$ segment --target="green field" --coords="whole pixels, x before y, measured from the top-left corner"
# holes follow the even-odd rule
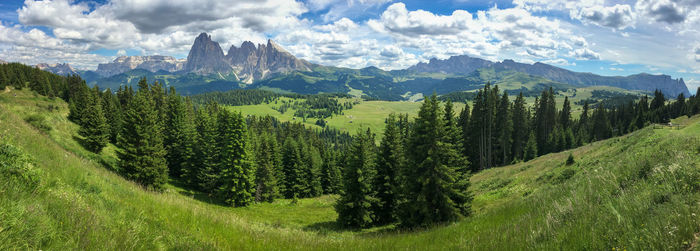
[[[332,127],[351,134],[355,134],[360,129],[365,130],[369,127],[373,132],[380,133],[384,131],[384,121],[390,113],[395,113],[408,114],[411,119],[416,116],[422,102],[396,101],[365,101],[358,98],[354,99],[340,99],[341,102],[350,101],[360,102],[347,111],[346,109],[342,115],[334,115],[326,120],[328,126]],[[284,122],[289,121],[304,123],[310,127],[322,129],[315,124],[317,119],[313,118],[304,119],[299,117],[294,116],[295,109],[289,109],[283,114],[275,109],[280,107],[282,101],[301,101],[301,99],[295,99],[284,97],[280,97],[277,102],[272,102],[268,104],[264,103],[256,105],[232,106],[228,106],[229,109],[242,112],[245,115],[263,116],[268,115],[275,117]],[[569,97],[572,108],[572,116],[577,119],[582,111],[582,106],[575,102],[591,98],[593,90],[601,90],[617,92],[625,94],[639,94],[640,92],[631,91],[613,87],[603,86],[586,87],[573,89],[567,92],[556,95],[557,109],[562,108],[565,97]],[[456,115],[464,108],[464,103],[455,102],[454,105]],[[532,106],[535,101],[535,97],[526,97],[527,106]],[[517,96],[510,96],[511,102]]]
[[[472,177],[474,215],[459,222],[423,230],[401,231],[389,226],[353,231],[335,226],[334,196],[305,199],[294,205],[288,200],[257,204],[244,208],[232,208],[209,203],[208,199],[172,184],[162,193],[149,192],[117,175],[112,169],[115,161],[114,147],[110,146],[100,155],[90,153],[77,144],[77,127],[66,119],[68,109],[64,102],[36,96],[26,90],[0,93],[0,250],[22,249],[143,250],[179,249],[184,250],[386,250],[454,250],[570,249],[613,250],[667,249],[676,250],[697,249],[700,232],[700,117],[678,119],[673,121],[682,125],[680,129],[648,127],[628,135],[594,143],[569,151],[546,155],[528,162],[482,171]],[[368,102],[353,109],[375,111],[377,117],[388,110],[406,112],[417,108],[417,104]],[[43,117],[43,122],[26,123],[26,118],[33,115]],[[577,162],[570,166],[563,165],[570,152]],[[42,124],[51,128],[48,132],[37,129]]]

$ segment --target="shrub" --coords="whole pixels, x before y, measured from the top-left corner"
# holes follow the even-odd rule
[[[566,161],[566,165],[569,166],[574,164],[575,162],[574,156],[570,153]]]
[[[37,129],[42,130],[40,131],[48,132],[52,130],[52,128],[48,123],[46,120],[45,116],[44,116],[40,114],[34,114],[27,116],[25,119],[25,121]]]
[[[26,155],[18,148],[12,145],[5,143],[0,143],[0,186],[7,188],[15,188],[22,187],[26,188],[30,191],[38,187],[40,181],[39,176],[40,176],[39,171],[33,164],[30,158]]]

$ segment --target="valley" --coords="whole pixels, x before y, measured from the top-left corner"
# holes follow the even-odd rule
[[[333,196],[304,199],[295,204],[285,199],[243,208],[230,208],[202,201],[208,200],[172,183],[167,185],[164,192],[150,192],[110,171],[114,156],[111,145],[100,154],[89,153],[78,144],[75,137],[78,126],[66,119],[68,108],[66,103],[38,96],[26,91],[11,91],[0,94],[0,131],[13,133],[3,133],[0,154],[0,163],[20,163],[21,169],[2,173],[0,211],[3,215],[0,248],[35,247],[62,249],[152,249],[171,248],[194,249],[291,249],[295,250],[360,249],[433,249],[436,242],[443,248],[483,250],[519,247],[525,249],[564,249],[582,247],[600,249],[612,247],[631,250],[652,247],[667,249],[686,249],[695,242],[693,235],[700,230],[699,199],[700,161],[699,157],[700,116],[675,120],[679,128],[649,126],[632,134],[589,144],[569,151],[545,155],[530,161],[482,171],[471,177],[474,215],[463,221],[414,232],[393,231],[391,226],[354,231],[334,227]],[[41,114],[53,128],[48,132],[40,131],[25,121],[23,115]],[[568,154],[575,156],[574,165],[565,165]],[[48,106],[57,107],[52,111],[45,110]]]

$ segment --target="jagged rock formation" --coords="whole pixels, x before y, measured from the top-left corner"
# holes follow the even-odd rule
[[[67,63],[48,64],[44,63],[40,63],[36,65],[36,67],[42,70],[50,72],[59,75],[68,75],[77,74],[77,71],[71,66]]]
[[[247,83],[266,78],[272,73],[284,73],[294,71],[311,71],[313,65],[306,61],[298,59],[278,45],[269,39],[267,44],[260,44],[256,47],[252,42],[248,41],[242,43],[241,47],[231,46],[226,55],[225,55],[217,42],[211,40],[211,36],[205,33],[201,33],[196,39],[189,53],[185,71],[201,74],[211,74],[216,73],[227,74],[232,72],[242,81]]]
[[[0,64],[6,64],[9,63],[3,60],[0,60]]]
[[[222,73],[227,74],[232,71],[232,67],[224,61],[224,54],[218,42],[212,41],[211,36],[205,33],[202,33],[196,38],[187,58],[187,63],[185,67],[185,72],[192,72],[202,74]]]
[[[240,79],[247,83],[251,83],[255,80],[264,79],[271,73],[284,73],[294,71],[311,71],[313,65],[306,61],[298,59],[271,40],[268,40],[267,45],[259,44],[256,49],[252,42],[246,41],[238,48],[232,45],[226,56],[227,62],[234,68],[235,72]]]
[[[603,85],[624,88],[622,89],[653,91],[657,89],[662,91],[664,94],[675,98],[678,94],[683,93],[687,98],[690,94],[682,78],[680,79],[673,79],[667,75],[652,75],[643,73],[624,77],[620,76],[610,77],[597,75],[590,73],[583,73],[575,72],[539,62],[532,64],[519,63],[512,60],[505,60],[502,62],[493,62],[467,56],[454,56],[444,60],[432,59],[427,63],[420,63],[407,69],[410,71],[421,72],[457,74],[467,74],[481,68],[494,68],[498,70],[511,70],[525,73],[536,76],[540,76],[558,82],[579,86]]]
[[[144,69],[152,72],[156,72],[162,70],[173,72],[182,70],[186,62],[184,59],[176,59],[170,56],[162,56],[156,55],[154,56],[121,56],[117,58],[111,63],[99,64],[96,72],[101,75],[107,77],[122,73],[135,69]]]
[[[473,58],[465,55],[460,56],[453,56],[446,60],[439,60],[435,58],[430,59],[428,63],[421,62],[408,68],[408,70],[418,72],[448,73],[449,74],[468,74],[478,69],[492,67],[495,63],[490,61],[477,58]]]

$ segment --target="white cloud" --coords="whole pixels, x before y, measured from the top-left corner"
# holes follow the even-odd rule
[[[73,66],[80,69],[96,69],[97,64],[110,60],[109,58],[93,54],[89,54],[83,53],[58,50],[40,48],[36,47],[17,46],[13,46],[8,48],[0,50],[0,58],[9,62],[20,62],[31,65],[48,62],[68,62]]]
[[[693,93],[697,95],[699,93],[696,93],[698,89],[699,87],[700,89],[700,80],[692,79],[688,79],[684,81],[690,92]]]
[[[542,63],[550,64],[554,65],[565,66],[574,66],[577,64],[574,62],[568,62],[567,60],[560,58],[556,59],[554,59],[546,60],[542,61]]]
[[[579,48],[581,49],[576,49],[570,52],[569,56],[582,60],[596,60],[600,59],[600,55],[597,53],[587,48]]]
[[[617,5],[607,7],[603,6],[593,6],[582,8],[577,11],[575,10],[571,10],[573,17],[585,23],[592,23],[600,26],[609,27],[614,29],[621,30],[634,26],[635,20],[635,16],[631,6],[629,5],[625,5],[615,4]]]

